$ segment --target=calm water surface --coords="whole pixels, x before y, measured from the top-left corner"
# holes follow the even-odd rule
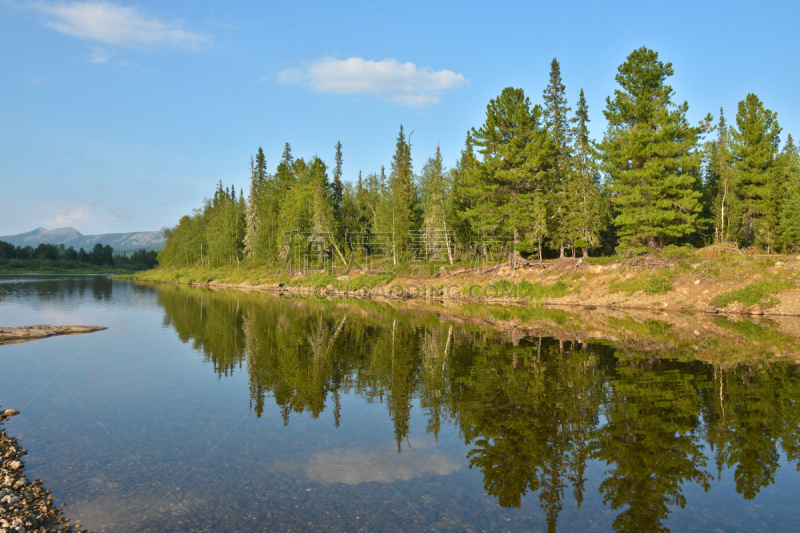
[[[94,276],[0,276],[0,325],[53,324],[108,325],[108,331],[0,347],[0,405],[23,411],[7,425],[29,451],[28,477],[45,479],[56,500],[66,502],[73,521],[97,532],[280,531],[798,531],[800,472],[800,368],[785,362],[720,368],[702,363],[626,352],[609,344],[568,343],[546,338],[524,338],[514,343],[503,334],[402,313],[372,302],[347,308],[334,302],[288,302],[274,297],[173,286],[146,286]]]

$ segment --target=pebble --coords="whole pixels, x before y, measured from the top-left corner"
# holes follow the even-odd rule
[[[22,459],[27,453],[13,437],[9,436],[2,426],[9,416],[19,414],[18,410],[0,410],[0,471],[0,518],[0,533],[51,532],[65,533],[86,530],[77,526],[71,526],[61,510],[53,505],[49,490],[45,489],[42,481],[28,481],[23,474],[25,469]]]

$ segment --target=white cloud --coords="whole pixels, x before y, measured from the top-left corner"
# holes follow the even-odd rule
[[[357,57],[341,60],[328,57],[315,62],[305,69],[287,69],[278,73],[278,82],[282,84],[300,84],[310,86],[315,92],[377,95],[396,104],[418,107],[434,104],[440,102],[439,95],[446,90],[458,88],[469,82],[464,76],[449,70],[432,71],[427,68],[420,68],[410,62],[401,63],[394,59],[389,58],[376,62]]]
[[[51,202],[40,205],[40,209],[48,213],[48,217],[41,221],[41,225],[47,228],[54,228],[67,226],[71,226],[79,222],[94,219],[91,206],[86,204],[77,204],[70,202]]]
[[[151,18],[138,8],[124,6],[101,0],[95,1],[48,4],[39,3],[33,4],[34,8],[48,16],[47,26],[61,33],[84,40],[97,41],[110,45],[130,47],[158,44],[166,38],[166,34],[173,30],[175,26]],[[171,34],[171,38],[178,44],[194,47],[207,40],[205,36],[177,29]]]
[[[96,63],[103,64],[107,63],[111,56],[111,54],[106,51],[98,49],[94,51],[88,59],[92,63]]]
[[[352,485],[363,483],[406,481],[421,473],[429,473],[445,476],[461,470],[465,463],[463,456],[444,452],[429,439],[425,440],[411,438],[411,449],[398,453],[394,440],[366,448],[335,448],[310,455],[295,455],[291,457],[282,457],[274,463],[273,468],[293,475],[304,474],[309,480],[323,484],[341,483]]]

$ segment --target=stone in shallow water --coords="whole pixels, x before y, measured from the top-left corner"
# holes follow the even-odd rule
[[[12,409],[8,409],[3,412],[3,414],[6,416],[10,416],[8,417],[19,415],[20,413],[19,411]]]

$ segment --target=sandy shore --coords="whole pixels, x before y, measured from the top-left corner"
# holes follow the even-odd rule
[[[88,333],[107,329],[106,327],[96,326],[65,326],[43,325],[34,325],[32,326],[6,327],[0,327],[0,345],[24,342],[60,335],[67,335]]]

